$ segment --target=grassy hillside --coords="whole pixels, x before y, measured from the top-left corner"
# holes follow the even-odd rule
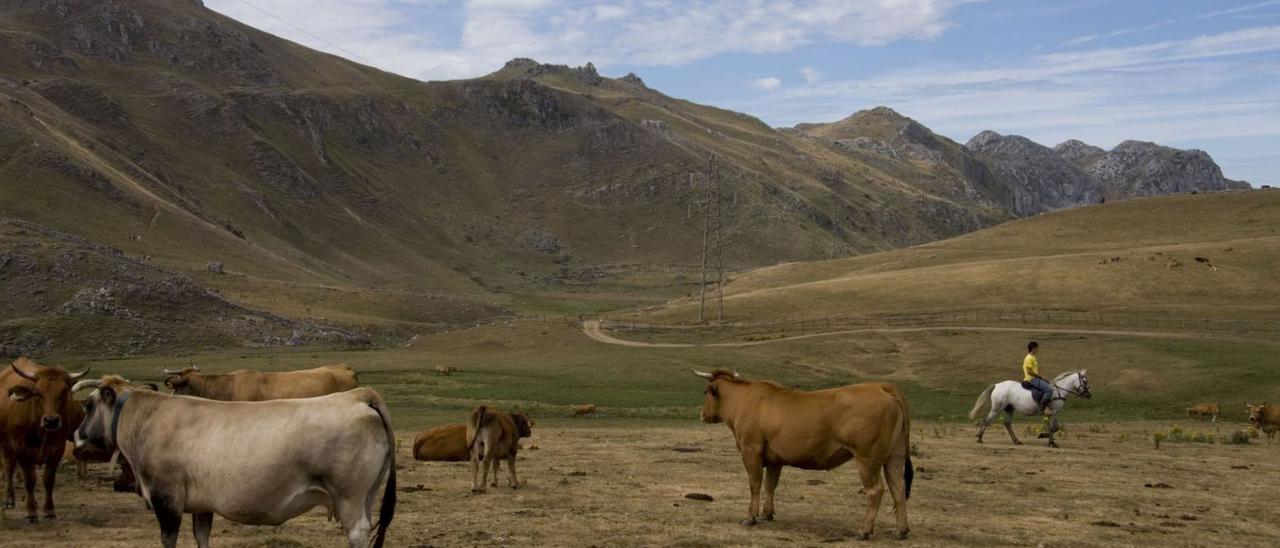
[[[1280,192],[1257,191],[1222,194],[1148,198],[1059,212],[1016,221],[952,239],[892,251],[839,260],[784,264],[740,275],[728,286],[725,304],[727,320],[766,319],[803,315],[863,315],[969,311],[1024,312],[1049,310],[1141,314],[1171,317],[1198,317],[1274,319],[1280,315],[1280,289],[1273,277],[1280,265]],[[638,316],[650,321],[687,321],[696,317],[696,302],[681,300]]]

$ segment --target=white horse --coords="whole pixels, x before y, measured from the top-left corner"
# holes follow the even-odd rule
[[[977,442],[982,444],[984,432],[1000,411],[1005,413],[1004,424],[1014,444],[1021,445],[1011,426],[1014,411],[1024,415],[1034,415],[1041,412],[1039,403],[1034,399],[1031,391],[1023,387],[1019,381],[1008,380],[987,387],[980,395],[969,417],[974,420],[981,410],[989,403],[991,408],[986,418],[982,421],[977,434]],[[1087,399],[1091,397],[1086,369],[1062,374],[1051,381],[1054,396],[1044,410],[1050,417],[1050,427],[1048,435],[1050,447],[1058,447],[1053,436],[1058,430],[1057,414],[1064,408],[1067,395],[1076,395]]]

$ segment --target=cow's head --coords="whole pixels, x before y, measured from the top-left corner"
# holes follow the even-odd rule
[[[1256,428],[1260,428],[1263,415],[1268,404],[1264,403],[1259,405],[1246,404],[1249,414],[1249,423]]]
[[[112,420],[116,412],[115,405],[121,394],[136,388],[158,391],[158,387],[153,383],[146,383],[135,387],[129,380],[117,375],[107,375],[100,379],[87,379],[76,383],[73,392],[92,388],[93,392],[82,403],[86,416],[73,436],[77,451],[87,451],[91,448],[107,452],[115,450],[115,439],[108,439]]]
[[[532,427],[534,426],[534,422],[526,413],[513,413],[512,418],[515,424],[519,438],[530,437],[532,434]]]
[[[168,376],[165,381],[165,386],[171,390],[173,395],[190,395],[192,392],[190,387],[193,376],[199,376],[199,367],[194,365],[176,371],[172,371],[166,368],[162,370]]]
[[[31,384],[21,383],[11,387],[8,391],[8,398],[18,402],[32,402],[40,411],[40,427],[46,431],[52,432],[61,429],[63,425],[62,413],[70,396],[73,383],[88,373],[88,369],[75,373],[69,373],[62,368],[42,366],[26,358],[20,358],[10,365],[14,373]]]
[[[725,384],[740,381],[741,377],[736,371],[718,369],[709,373],[692,370],[695,375],[708,381],[704,391],[704,405],[700,413],[700,419],[705,423],[717,423],[722,422],[721,409],[722,398],[721,391]]]

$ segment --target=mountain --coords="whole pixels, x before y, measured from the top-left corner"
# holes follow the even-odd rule
[[[605,78],[591,65],[573,68],[516,58],[485,78],[425,83],[367,67],[263,33],[207,9],[196,0],[0,0],[0,216],[83,239],[222,295],[235,305],[311,323],[410,334],[522,311],[578,312],[648,302],[693,291],[709,185],[703,171],[714,155],[722,177],[724,261],[729,269],[874,252],[956,236],[1060,204],[1010,184],[990,161],[887,109],[872,109],[843,127],[779,131],[750,116],[666,96],[634,75]],[[15,319],[0,329],[46,320],[53,307],[11,309]],[[1126,181],[1148,172],[1109,168],[1097,167]],[[220,262],[222,275],[206,269]]]
[[[1109,151],[1073,139],[1050,148],[1018,135],[1002,135],[991,130],[980,132],[963,145],[936,134],[917,122],[886,107],[875,107],[830,124],[799,124],[790,131],[826,142],[863,160],[881,165],[892,172],[895,165],[907,178],[912,168],[926,170],[933,190],[943,192],[948,188],[975,201],[1022,217],[1069,207],[1093,204],[1103,201],[1161,194],[1242,189],[1250,188],[1247,183],[1226,179],[1207,153],[1197,150],[1180,150],[1145,142],[1126,141]]]

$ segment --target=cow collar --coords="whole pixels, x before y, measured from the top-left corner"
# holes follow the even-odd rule
[[[132,394],[132,391],[126,391],[121,393],[114,406],[114,412],[111,427],[111,433],[112,443],[118,446],[118,426],[124,405]]]

